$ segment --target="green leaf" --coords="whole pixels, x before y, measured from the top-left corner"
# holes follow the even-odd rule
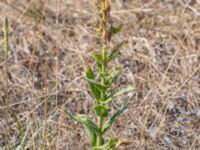
[[[115,93],[108,92],[106,95],[106,100],[100,103],[102,104],[108,109],[109,109],[112,102],[114,98],[115,98],[129,92],[133,91],[135,88],[134,86],[129,86],[120,90]]]
[[[89,79],[95,79],[95,75],[93,71],[89,65],[86,71],[86,77]]]
[[[112,36],[120,32],[122,28],[122,25],[118,25],[120,26],[114,27],[112,25],[111,30]]]
[[[99,146],[94,147],[94,150],[113,150],[113,149],[118,147],[120,143],[119,144],[120,140],[117,138],[111,138],[106,144]]]
[[[108,110],[104,107],[106,106],[100,105],[98,105],[94,107],[95,113],[96,111],[97,116],[103,117],[107,117],[108,115]]]
[[[98,135],[94,132],[88,127],[84,125],[84,130],[85,128],[86,134],[87,134],[92,145],[92,146],[96,146],[97,136]]]
[[[100,146],[96,146],[92,149],[97,150],[112,150],[122,145],[128,145],[132,142],[123,141],[119,140],[120,139],[113,137],[115,138],[111,138],[106,144]]]
[[[89,84],[91,92],[98,102],[99,102],[99,101],[101,98],[101,91],[95,86],[90,83]]]
[[[94,97],[95,97],[97,101],[98,103],[101,98],[101,92],[94,84],[90,83],[89,84],[90,90]],[[95,75],[92,69],[90,68],[92,67],[88,67],[86,73],[86,77],[91,80],[94,80],[95,79]]]
[[[117,147],[119,140],[118,138],[111,138],[108,143],[107,145],[107,149],[110,149],[111,150]]]
[[[112,93],[110,97],[115,98],[124,94],[132,91],[136,89],[135,88],[134,86],[130,86],[126,87],[120,90],[113,94]]]
[[[110,119],[104,124],[102,129],[102,133],[104,133],[108,130],[115,120],[117,116],[118,117],[121,113],[123,113],[126,108],[127,108],[129,103],[129,99],[127,99],[119,109],[118,111],[114,113]]]
[[[107,86],[102,85],[98,82],[96,82],[96,81],[91,79],[87,79],[87,81],[101,91],[107,89]]]
[[[114,59],[119,55],[121,48],[125,42],[126,41],[124,41],[120,43],[115,46],[112,51],[110,55],[108,56],[107,61],[108,62]]]
[[[90,83],[89,84],[91,92],[98,102],[101,98],[101,91],[95,86]]]
[[[95,146],[96,142],[97,135],[100,135],[101,133],[101,132],[95,123],[92,122],[86,115],[82,115],[78,114],[79,115],[73,115],[68,112],[66,112],[67,116],[71,117],[69,118],[72,119],[82,124],[83,125],[90,140],[93,146]]]
[[[120,66],[118,67],[113,71],[111,72],[107,78],[107,82],[109,82],[106,84],[110,85],[114,82],[115,82],[117,78],[121,71],[122,66],[121,68]]]
[[[101,69],[102,69],[102,64],[101,64],[97,62],[98,63],[96,63],[98,68]]]
[[[96,134],[100,134],[100,130],[99,129],[96,125],[96,124],[91,121],[86,115],[81,114],[73,115],[68,112],[66,112],[69,117],[74,120],[88,127],[93,130]]]
[[[98,54],[97,52],[93,52],[93,54],[92,54],[95,59],[97,63],[102,64],[104,63],[102,55]]]
[[[106,72],[99,72],[99,76],[103,78],[106,77],[110,75],[109,72],[105,71]]]
[[[102,106],[103,104],[108,111],[111,107],[112,103],[113,100],[110,98],[105,101],[101,102]]]

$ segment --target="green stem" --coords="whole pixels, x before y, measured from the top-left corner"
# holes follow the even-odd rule
[[[105,48],[102,49],[102,54],[104,62],[102,65],[101,71],[104,75],[106,71],[106,65],[105,61],[107,53]],[[104,116],[103,118],[102,116],[98,118],[98,126],[101,131],[102,129],[103,124]],[[97,146],[99,146],[103,144],[103,136],[104,135],[100,134],[97,139]],[[105,91],[102,91],[101,94],[101,101],[105,101]],[[105,85],[105,77],[102,77],[101,80],[101,84],[104,85]]]
[[[97,138],[97,146],[101,146],[103,143],[103,136],[101,133]],[[98,120],[98,126],[100,130],[102,129],[103,121],[103,117],[99,117]]]
[[[4,45],[5,61],[5,73],[6,87],[5,85],[6,89],[6,94],[5,92],[6,96],[5,98],[6,112],[6,124],[8,124],[8,118],[7,120],[9,112],[8,101],[8,59],[9,43],[9,35],[8,22],[8,18],[5,18],[4,23],[4,30],[3,28],[4,36]],[[9,145],[8,134],[7,128],[5,128],[5,136],[7,144]],[[9,146],[8,147],[9,149]]]
[[[102,39],[103,39],[102,46],[102,52],[103,62],[101,70],[101,72],[103,75],[101,79],[101,85],[105,86],[105,84],[106,80],[104,75],[105,75],[107,67],[106,61],[107,55],[107,50],[108,46],[107,41],[108,43],[107,38],[107,33],[108,35],[107,27],[109,16],[109,10],[106,8],[109,2],[107,1],[109,0],[102,0],[101,3],[101,14],[102,30],[103,34]],[[104,145],[103,140],[103,133],[101,133],[97,138],[97,146],[101,146],[103,143]],[[100,117],[98,117],[98,127],[100,130],[101,131],[102,129],[104,117],[102,116]],[[105,92],[107,91],[103,90],[101,93],[101,101],[105,101],[106,99]]]

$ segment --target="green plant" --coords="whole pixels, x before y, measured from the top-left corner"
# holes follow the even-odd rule
[[[25,134],[24,128],[23,128],[21,123],[16,113],[10,108],[8,104],[10,103],[8,101],[9,97],[8,93],[9,91],[8,73],[9,75],[8,55],[10,50],[9,47],[9,25],[8,18],[5,18],[4,21],[3,25],[4,41],[4,48],[5,66],[5,83],[6,81],[5,90],[6,88],[5,97],[5,105],[6,107],[4,117],[5,115],[6,126],[4,131],[5,133],[5,142],[6,144],[5,149],[12,149],[17,146],[18,147],[17,149],[19,149],[19,147],[21,147],[24,141],[26,136],[24,136]],[[19,141],[14,144],[10,144],[9,137],[9,131],[7,127],[9,126],[9,124],[8,117],[10,113],[12,118],[16,123],[16,127],[18,131],[19,135],[18,140]]]
[[[121,145],[126,143],[121,141],[117,138],[112,138],[106,143],[104,139],[104,135],[108,130],[111,126],[115,120],[127,107],[129,103],[129,99],[126,100],[116,113],[115,112],[108,120],[109,111],[112,105],[112,101],[118,97],[124,94],[134,90],[134,86],[129,86],[116,92],[113,92],[111,85],[114,83],[122,68],[123,67],[117,67],[112,70],[108,70],[108,64],[119,55],[122,46],[124,41],[118,44],[111,50],[109,43],[111,42],[111,38],[116,34],[121,31],[121,25],[114,27],[110,20],[110,14],[111,6],[109,0],[101,0],[98,6],[100,13],[101,23],[101,27],[97,31],[102,40],[102,48],[101,53],[97,52],[93,52],[93,56],[96,62],[98,68],[98,72],[96,76],[95,73],[91,67],[89,66],[86,71],[86,80],[88,81],[90,90],[95,99],[95,104],[93,108],[96,114],[98,122],[97,125],[88,117],[85,115],[79,114],[77,115],[73,115],[68,112],[67,111],[67,115],[72,119],[80,123],[84,126],[85,130],[86,131],[91,142],[92,146],[94,150],[111,150]],[[101,79],[100,83],[96,78],[100,78]],[[103,120],[108,119],[107,122]]]
[[[5,66],[5,82],[6,80],[5,91],[6,91],[5,94],[5,105],[7,108],[5,110],[5,117],[6,115],[5,120],[7,125],[8,123],[8,121],[7,116],[9,112],[8,103],[8,60],[9,44],[9,31],[8,22],[8,18],[6,18],[5,17],[3,26],[4,40],[4,50]],[[7,143],[8,141],[8,135],[7,131],[8,132],[6,128],[5,129],[5,139]]]

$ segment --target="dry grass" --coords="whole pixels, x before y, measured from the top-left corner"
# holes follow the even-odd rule
[[[84,79],[84,71],[88,64],[93,65],[94,61],[88,54],[99,47],[99,40],[94,30],[97,25],[96,11],[92,1],[84,0],[51,0],[47,1],[37,0],[22,0],[18,1],[10,0],[0,0],[0,28],[2,28],[3,18],[8,15],[10,24],[10,53],[8,59],[8,75],[9,79],[8,94],[8,108],[5,104],[6,79],[3,49],[3,34],[0,35],[0,148],[15,149],[20,147],[24,149],[53,149],[83,150],[88,149],[88,142],[81,126],[66,119],[63,110],[79,113],[92,113],[91,108],[93,101],[87,89],[87,85]],[[125,64],[125,70],[120,77],[118,86],[134,83],[137,89],[129,107],[122,117],[118,119],[107,135],[116,136],[132,142],[130,146],[123,148],[128,150],[141,149],[153,150],[158,149],[196,150],[200,149],[200,28],[200,0],[175,0],[154,0],[150,1],[144,0],[113,0],[112,16],[116,23],[123,23],[123,32],[113,40],[113,44],[122,39],[129,40],[117,62]],[[120,98],[114,105],[113,112],[121,103]]]

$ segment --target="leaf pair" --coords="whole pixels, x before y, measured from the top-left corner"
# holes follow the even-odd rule
[[[106,56],[108,57],[104,59],[106,60],[103,59],[102,55],[98,53],[97,53],[95,50],[92,54],[96,61],[98,68],[99,66],[100,70],[103,64],[105,65],[112,60],[114,60],[119,54],[122,47],[125,42],[124,40],[123,42],[122,42],[118,44],[113,48],[111,53],[109,54],[111,55]],[[109,49],[105,48],[106,51]]]
[[[101,146],[95,147],[94,146],[94,150],[112,150],[120,146],[121,145],[128,145],[131,143],[129,142],[120,141],[118,138],[111,138],[107,143]]]
[[[102,65],[104,62],[102,55],[101,55],[95,51],[92,53],[92,54],[96,61],[98,63]]]
[[[109,107],[106,107],[107,104],[112,102],[113,99],[124,94],[134,90],[135,88],[133,86],[129,86],[127,87],[122,89],[110,95],[106,101],[105,102],[101,102],[100,105],[96,105],[94,108],[95,112],[96,112],[97,116],[103,117],[107,117],[108,115],[108,111]],[[117,116],[118,117],[127,107],[129,102],[129,99],[127,99],[124,103],[119,109],[116,113],[114,113],[112,117],[104,124],[102,129],[102,133],[105,133],[109,128],[115,120]]]
[[[119,140],[116,138],[111,138],[107,143],[101,146],[98,146],[94,147],[94,150],[111,150],[118,147],[119,145],[118,144]]]
[[[119,110],[112,115],[111,118],[106,121],[102,128],[102,130],[99,129],[96,124],[91,121],[86,115],[73,115],[68,112],[66,112],[67,116],[69,116],[71,120],[72,119],[82,124],[83,125],[88,136],[93,147],[95,147],[96,146],[97,136],[104,134],[110,127],[114,122],[117,117],[122,114],[127,107],[129,102],[129,99],[127,99],[123,105],[119,108]],[[102,116],[106,117],[108,114],[107,110],[103,107],[100,105],[98,105],[94,108],[98,116]],[[111,139],[108,143],[104,145],[102,145],[106,147],[106,150],[110,150],[116,146],[116,142],[119,142],[116,139]],[[102,148],[100,147],[96,147],[96,149],[94,148],[96,150],[102,150]]]
[[[116,92],[111,93],[111,91],[107,96],[107,98],[105,102],[102,103],[104,104],[110,104],[114,99],[115,98],[125,94],[134,90],[135,90],[135,87],[133,86],[130,86],[126,87]]]
[[[67,116],[68,116],[72,119],[80,123],[84,126],[86,132],[89,138],[91,143],[92,143],[92,146],[95,146],[96,144],[96,142],[97,136],[101,134],[101,132],[95,123],[94,123],[85,115],[73,115],[68,112],[66,112]]]
[[[110,72],[108,76],[107,74],[106,80],[106,84],[107,86],[111,86],[111,84],[115,82],[117,78],[121,71],[121,67],[117,67],[114,71]]]

